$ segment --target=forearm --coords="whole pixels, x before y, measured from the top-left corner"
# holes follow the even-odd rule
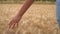
[[[20,11],[18,12],[18,16],[22,16],[27,10],[31,5],[32,4],[34,0],[26,0]]]
[[[21,9],[15,17],[13,17],[13,18],[10,22],[9,24],[9,28],[14,28],[16,24],[18,27],[18,24],[20,20],[23,15],[27,10],[33,2],[35,0],[26,0],[24,4]]]

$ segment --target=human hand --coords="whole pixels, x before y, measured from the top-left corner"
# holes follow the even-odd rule
[[[19,27],[18,26],[18,24],[21,18],[22,17],[16,16],[14,17],[13,18],[9,23],[9,28]]]

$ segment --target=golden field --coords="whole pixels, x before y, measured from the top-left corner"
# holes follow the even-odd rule
[[[56,21],[56,5],[54,4],[33,4],[27,11],[23,16],[19,23],[19,27],[14,29],[10,29],[8,28],[8,24],[14,15],[16,15],[22,6],[24,4],[0,4],[0,34],[59,34],[60,33],[57,22]]]

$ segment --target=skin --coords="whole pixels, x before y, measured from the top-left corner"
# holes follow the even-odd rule
[[[27,10],[32,4],[34,1],[35,0],[25,0],[25,3],[24,4],[16,16],[15,15],[9,23],[9,28],[19,27],[18,26],[18,24],[24,14]]]

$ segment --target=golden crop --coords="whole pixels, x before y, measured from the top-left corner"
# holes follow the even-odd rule
[[[56,18],[56,5],[54,4],[49,4],[51,5],[47,4],[33,4],[27,11],[23,16],[20,22],[19,23],[19,27],[14,29],[8,29],[8,24],[10,20],[11,20],[14,15],[16,15],[22,6],[22,4],[0,4],[0,34],[59,34],[60,32],[57,25]]]

